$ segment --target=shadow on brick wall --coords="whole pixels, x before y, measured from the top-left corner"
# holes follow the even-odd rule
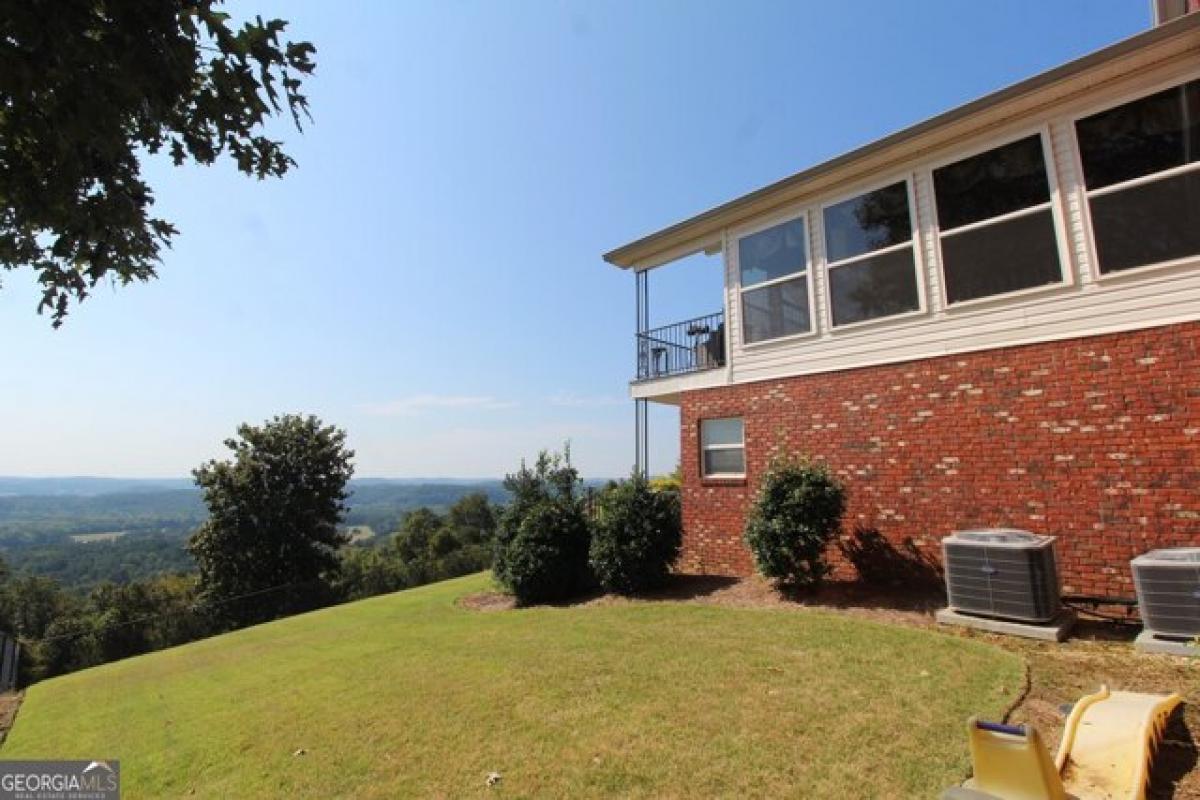
[[[879,588],[902,587],[932,591],[941,589],[943,582],[940,564],[932,557],[918,547],[910,537],[906,537],[898,544],[890,540],[875,528],[858,526],[848,538],[839,542],[838,546],[844,558],[855,567],[862,582]]]

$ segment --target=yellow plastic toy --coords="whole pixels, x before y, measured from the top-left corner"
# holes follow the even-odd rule
[[[1144,800],[1149,777],[1149,765],[1171,712],[1182,702],[1180,696],[1117,692],[1101,687],[1099,692],[1083,697],[1073,708],[1066,722],[1057,755],[1052,763],[1037,731],[1026,725],[1013,726],[970,719],[967,727],[975,776],[963,787],[946,790],[942,800]]]

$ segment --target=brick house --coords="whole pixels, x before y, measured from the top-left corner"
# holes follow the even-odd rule
[[[1132,597],[1129,559],[1153,547],[1200,544],[1200,14],[1185,14],[1191,3],[1161,0],[1162,23],[1137,36],[914,126],[609,252],[606,261],[635,273],[638,301],[637,372],[630,391],[637,407],[639,464],[646,464],[646,403],[670,403],[680,411],[686,572],[741,575],[753,569],[740,532],[763,466],[779,447],[828,462],[847,484],[850,505],[834,560],[848,577],[873,554],[888,564],[935,564],[943,535],[974,526],[1013,526],[1056,535],[1064,593],[1095,597]],[[648,279],[653,269],[699,253],[720,255],[725,280],[722,310],[684,322],[650,329]]]

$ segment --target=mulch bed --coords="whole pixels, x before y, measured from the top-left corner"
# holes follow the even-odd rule
[[[514,598],[510,595],[494,592],[482,592],[463,596],[457,600],[458,605],[469,610],[487,612],[509,610],[515,608]]]

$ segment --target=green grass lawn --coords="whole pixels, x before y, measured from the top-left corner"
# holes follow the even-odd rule
[[[488,576],[478,575],[321,611],[33,685],[0,757],[120,758],[126,797],[367,797],[794,796],[841,798],[927,797],[963,778],[968,764],[964,727],[969,713],[997,716],[1016,697],[1023,679],[1019,658],[979,642],[818,612],[800,613],[655,602],[484,612],[462,609],[454,599],[489,587]],[[504,777],[498,787],[484,788],[485,776],[494,770]]]

